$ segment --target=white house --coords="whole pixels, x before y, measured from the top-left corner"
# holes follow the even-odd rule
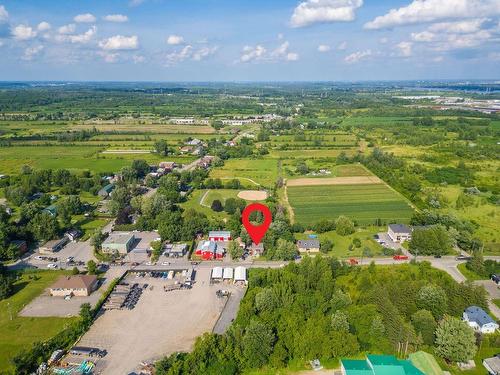
[[[408,226],[404,224],[390,224],[388,227],[388,232],[387,232],[392,241],[399,243],[411,240],[411,237],[412,229]]]
[[[470,306],[464,311],[463,316],[463,320],[469,324],[474,330],[483,333],[494,333],[500,326],[481,308],[477,306]]]

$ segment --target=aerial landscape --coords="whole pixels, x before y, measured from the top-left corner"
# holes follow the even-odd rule
[[[500,369],[500,0],[289,0],[240,2],[183,0],[0,1],[0,374],[209,375],[312,375],[499,375]]]

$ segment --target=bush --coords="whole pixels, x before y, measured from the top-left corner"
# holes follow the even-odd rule
[[[211,209],[216,212],[220,212],[223,211],[223,206],[221,202],[221,201],[216,199],[216,200],[213,201],[211,205]]]

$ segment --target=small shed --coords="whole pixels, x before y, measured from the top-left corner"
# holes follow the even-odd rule
[[[211,277],[212,281],[218,281],[222,280],[223,276],[223,271],[222,267],[217,266],[219,267],[214,267],[212,270]]]
[[[233,268],[229,267],[225,267],[223,271],[223,279],[226,280],[232,280],[233,278]]]
[[[235,268],[234,273],[234,282],[237,283],[242,283],[246,284],[247,283],[246,272],[246,268],[242,266],[239,266]]]

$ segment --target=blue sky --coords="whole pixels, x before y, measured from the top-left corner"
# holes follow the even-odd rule
[[[319,80],[484,79],[500,79],[500,0],[301,0],[110,0],[42,0],[0,0],[0,80],[69,80],[230,81]]]

